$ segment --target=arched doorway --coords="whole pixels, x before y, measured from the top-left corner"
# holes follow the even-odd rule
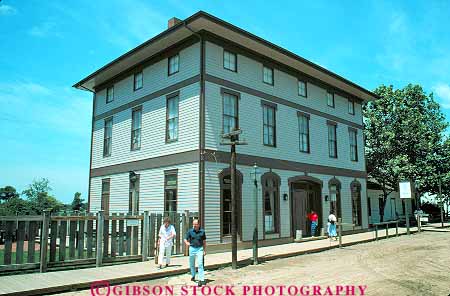
[[[219,173],[220,191],[220,210],[221,232],[221,239],[226,238],[231,236],[231,226],[232,228],[231,220],[232,216],[231,207],[231,172],[230,168],[226,168]],[[241,231],[242,227],[241,223],[242,219],[242,204],[242,189],[243,177],[242,173],[238,170],[236,170],[237,192],[236,191],[237,223],[237,229],[238,235],[241,235]]]
[[[291,226],[292,224],[291,233],[294,238],[297,230],[302,230],[302,236],[311,236],[310,225],[307,216],[313,209],[319,217],[317,233],[320,233],[320,229],[322,228],[322,202],[321,193],[323,182],[316,178],[308,176],[296,176],[298,177],[289,178],[289,184],[291,192]]]

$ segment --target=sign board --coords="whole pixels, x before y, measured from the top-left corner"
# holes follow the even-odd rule
[[[126,224],[128,226],[139,226],[139,220],[135,219],[128,219],[130,220],[125,220],[127,221]]]
[[[399,183],[400,197],[402,199],[411,199],[412,195],[411,188],[411,182],[409,181],[403,181]]]

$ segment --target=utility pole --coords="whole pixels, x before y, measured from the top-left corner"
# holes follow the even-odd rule
[[[253,264],[256,265],[258,264],[258,197],[257,199],[258,193],[258,185],[257,176],[259,173],[259,169],[255,162],[253,167],[253,171],[250,175],[254,175],[254,181],[255,189],[254,187],[255,207],[255,226],[253,236]]]
[[[225,139],[229,139],[229,142],[222,142],[221,145],[231,145],[231,160],[230,164],[231,176],[231,216],[232,248],[232,268],[237,270],[237,223],[238,219],[237,214],[237,207],[236,194],[238,190],[236,179],[236,145],[245,145],[248,143],[238,140],[238,136],[243,132],[239,129],[235,129],[229,133],[222,136]]]

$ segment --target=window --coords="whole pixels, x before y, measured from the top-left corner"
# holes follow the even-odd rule
[[[276,174],[272,173],[265,173],[261,178],[263,193],[264,219],[264,233],[279,233],[279,192],[280,178]]]
[[[139,190],[140,176],[136,174],[132,173],[130,173],[129,188],[129,212],[133,215],[137,215],[139,212]]]
[[[165,194],[164,203],[164,209],[165,215],[169,213],[176,213],[177,209],[177,171],[167,171],[169,172],[165,172],[164,187]]]
[[[298,83],[298,93],[300,96],[307,97],[307,89],[306,82],[299,80]]]
[[[336,179],[333,180],[335,181],[329,184],[330,204],[331,210],[337,217],[338,218],[342,218],[341,214],[341,204],[340,189],[340,185]]]
[[[371,205],[371,199],[369,198],[367,198],[368,212],[368,216],[370,217],[372,216]]]
[[[132,120],[131,141],[131,150],[136,150],[140,149],[141,145],[141,132],[142,112],[142,107],[137,107],[139,108],[135,108],[132,112]]]
[[[350,152],[350,159],[353,161],[358,161],[357,142],[357,131],[353,129],[349,129],[349,134]]]
[[[113,101],[114,99],[114,86],[109,86],[111,87],[107,87],[106,92],[106,103],[109,103]]]
[[[143,75],[142,71],[137,73],[134,76],[134,90],[137,90],[142,88],[143,86]]]
[[[231,234],[232,223],[231,222],[232,217],[231,206],[231,172],[229,168],[226,168],[219,173],[220,191],[220,209],[221,231],[221,236],[230,236]],[[236,211],[237,215],[236,223],[236,227],[238,234],[241,233],[242,207],[241,208],[242,186],[243,178],[242,173],[237,169],[235,178],[236,182]]]
[[[168,59],[168,74],[169,76],[178,72],[179,70],[179,54],[176,54]]]
[[[223,133],[226,134],[238,128],[238,96],[223,92]]]
[[[327,94],[327,105],[334,108],[335,106],[334,94],[328,91]]]
[[[101,206],[101,210],[105,211],[104,212],[104,215],[109,215],[109,210],[110,190],[110,180],[109,178],[107,179],[103,179],[102,182]]]
[[[355,105],[354,101],[350,100],[348,100],[348,113],[354,115],[355,113]]]
[[[232,71],[237,72],[237,55],[226,50],[224,50],[223,61],[224,68]]]
[[[274,84],[273,73],[273,68],[270,68],[266,66],[263,66],[263,82],[267,84],[273,85]]]
[[[352,202],[352,223],[356,226],[360,226],[362,225],[361,204],[361,185],[356,181],[352,182],[351,186]]]
[[[298,116],[299,134],[299,151],[309,153],[310,151],[309,127],[309,115],[307,114],[300,114],[299,112]]]
[[[178,139],[178,127],[179,105],[179,98],[178,94],[170,96],[167,97],[166,108],[166,142],[175,141]]]
[[[276,147],[276,121],[275,119],[276,105],[274,106],[263,103],[263,141],[264,145]]]
[[[329,157],[333,158],[337,158],[337,147],[336,130],[337,126],[333,123],[329,123],[328,126],[328,145]]]
[[[112,117],[104,120],[104,141],[103,152],[103,156],[106,157],[110,156],[112,151],[112,131],[113,119]]]

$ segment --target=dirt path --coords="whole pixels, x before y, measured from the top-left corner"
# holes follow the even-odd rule
[[[323,287],[341,285],[367,285],[366,295],[450,295],[450,233],[427,232],[416,235],[407,236],[347,247],[341,250],[337,249],[310,255],[306,255],[272,261],[256,266],[247,266],[236,271],[229,268],[207,272],[208,286],[221,285],[232,285],[240,287],[244,285],[297,285],[319,285]],[[172,285],[176,291],[180,291],[182,285],[191,285],[190,276],[184,275],[133,284],[142,285]],[[66,295],[91,295],[89,290],[63,294]]]

